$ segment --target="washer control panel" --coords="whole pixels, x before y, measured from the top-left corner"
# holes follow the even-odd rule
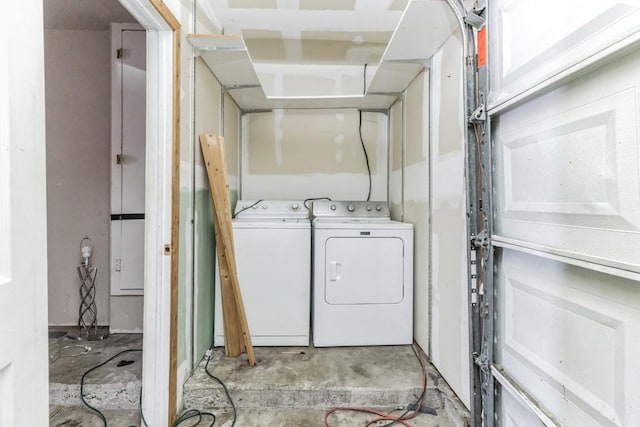
[[[333,217],[356,218],[390,218],[390,210],[387,202],[383,201],[333,201],[319,200],[313,202],[312,217]]]
[[[235,218],[251,218],[308,218],[309,211],[304,205],[303,201],[283,201],[261,200],[238,200],[235,210]]]

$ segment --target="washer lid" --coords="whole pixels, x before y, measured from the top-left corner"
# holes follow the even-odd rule
[[[292,218],[305,219],[309,218],[309,212],[302,201],[297,200],[293,201],[280,201],[258,200],[239,200],[236,205],[234,219],[246,219],[250,218],[261,219],[269,218],[273,219]]]

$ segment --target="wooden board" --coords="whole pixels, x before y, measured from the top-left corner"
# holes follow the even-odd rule
[[[225,348],[228,356],[236,356],[243,351],[247,353],[250,367],[255,364],[255,356],[253,350],[237,275],[231,218],[231,210],[228,189],[226,167],[224,151],[223,138],[216,135],[206,134],[199,137],[211,189],[215,219],[216,235],[216,244],[218,255],[224,320],[225,324]]]

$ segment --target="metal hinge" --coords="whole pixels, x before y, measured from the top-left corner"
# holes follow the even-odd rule
[[[116,52],[116,57],[117,59],[121,59],[123,56],[123,50],[122,48],[118,48]]]
[[[474,247],[479,248],[483,247],[484,248],[489,248],[490,244],[490,237],[488,232],[485,228],[482,231],[477,234],[479,235],[473,236],[471,238],[471,242]]]

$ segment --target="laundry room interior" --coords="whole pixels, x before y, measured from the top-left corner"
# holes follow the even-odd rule
[[[195,32],[185,36],[194,50],[194,133],[181,152],[181,245],[180,252],[193,257],[193,288],[181,283],[179,325],[179,378],[187,378],[211,344],[212,324],[216,325],[214,345],[223,345],[219,289],[212,295],[211,282],[220,283],[211,259],[215,259],[210,188],[198,138],[206,133],[223,136],[231,209],[238,213],[233,222],[238,277],[254,346],[316,345],[314,326],[324,322],[315,305],[324,297],[319,284],[318,237],[316,209],[337,217],[336,223],[363,222],[361,233],[342,240],[376,240],[376,222],[409,224],[412,232],[399,256],[410,258],[410,263],[399,266],[393,247],[346,245],[344,250],[359,261],[362,277],[349,296],[352,307],[343,313],[327,312],[323,315],[337,319],[327,346],[336,346],[346,354],[362,345],[401,344],[405,352],[414,339],[458,397],[461,408],[470,406],[467,272],[464,91],[463,80],[463,38],[458,19],[446,2],[331,2],[300,1],[289,7],[276,2],[196,1]],[[310,255],[294,249],[299,244],[274,230],[266,237],[245,229],[267,219],[286,222],[301,216],[312,223],[305,231]],[[308,336],[273,340],[278,331],[263,331],[271,317],[289,322],[283,329],[291,329],[296,316],[307,321]],[[186,408],[208,407],[197,392],[203,385],[191,379],[183,387]],[[327,281],[349,275],[350,264],[327,259]],[[385,339],[382,324],[396,324],[395,318],[408,319],[409,338],[402,326]],[[380,298],[411,300],[396,311],[386,312]],[[271,284],[264,289],[247,288],[243,275],[253,283]],[[181,264],[180,279],[190,275],[188,262]],[[370,316],[359,310],[369,302],[375,309]],[[400,286],[400,298],[392,290],[380,292],[380,288]],[[302,274],[299,286],[283,284]],[[352,338],[344,330],[359,324]],[[370,341],[361,341],[360,336],[370,334]],[[376,219],[376,206],[384,212]],[[243,379],[233,376],[239,388]],[[392,271],[403,271],[399,280]],[[272,292],[280,286],[284,295]],[[422,25],[427,19],[435,25]]]

